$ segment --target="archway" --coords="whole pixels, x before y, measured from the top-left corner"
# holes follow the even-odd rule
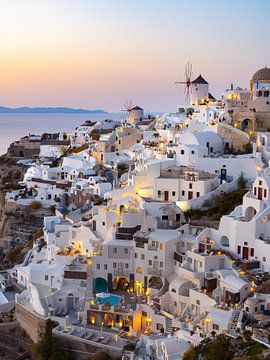
[[[247,222],[251,221],[256,214],[257,213],[256,209],[251,206],[247,208],[245,212],[245,221]]]
[[[95,293],[107,292],[108,290],[108,284],[107,280],[106,280],[103,278],[99,277],[95,279],[94,280],[93,288]]]
[[[228,247],[229,247],[229,238],[226,236],[222,236],[220,240],[220,242],[221,246]]]
[[[152,276],[149,280],[149,287],[155,289],[160,290],[163,285],[163,282],[161,278],[156,276]]]
[[[129,287],[129,283],[127,279],[123,277],[119,277],[121,278],[117,278],[116,282],[115,280],[116,290],[119,291],[126,291]]]
[[[243,131],[252,130],[253,124],[251,119],[246,118],[246,120],[245,118],[242,122],[242,129]]]

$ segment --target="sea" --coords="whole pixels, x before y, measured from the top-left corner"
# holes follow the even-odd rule
[[[14,141],[19,140],[20,137],[31,134],[35,134],[38,135],[46,132],[50,133],[62,131],[72,131],[78,126],[82,124],[87,120],[97,121],[107,119],[119,120],[123,117],[123,113],[89,114],[46,114],[42,113],[16,114],[10,113],[8,114],[0,114],[0,155],[5,154],[9,146]]]

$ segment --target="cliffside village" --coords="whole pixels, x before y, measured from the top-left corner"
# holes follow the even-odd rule
[[[32,206],[51,210],[53,215],[43,217],[43,235],[37,238],[21,263],[0,273],[0,311],[7,311],[15,307],[17,321],[35,343],[39,340],[41,330],[49,319],[58,324],[53,329],[53,336],[78,354],[91,354],[100,349],[106,350],[112,357],[122,356],[122,360],[137,359],[179,360],[190,347],[198,344],[207,337],[225,334],[233,338],[247,330],[251,331],[253,339],[269,347],[270,309],[270,98],[270,68],[265,67],[255,72],[250,81],[250,90],[232,86],[217,100],[210,94],[208,82],[200,75],[191,82],[189,104],[178,108],[176,112],[156,116],[148,115],[138,106],[128,108],[123,121],[87,121],[72,132],[26,136],[10,145],[8,156],[14,158],[26,170],[18,189],[5,193],[5,207],[7,211]],[[192,214],[211,207],[217,198],[238,190],[240,183],[244,183],[245,191],[241,202],[230,213],[222,214],[213,225],[192,221]]]

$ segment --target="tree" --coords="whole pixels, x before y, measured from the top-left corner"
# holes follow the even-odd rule
[[[38,360],[67,360],[67,354],[64,350],[60,348],[52,334],[53,324],[51,320],[48,320],[46,324],[45,328],[41,335],[41,340],[37,343],[33,345],[31,350],[33,354],[37,357]]]
[[[202,353],[203,351],[203,359],[208,360],[230,360],[233,358],[233,354],[230,348],[230,339],[223,335],[221,335],[217,337],[213,341],[209,341],[204,347]]]
[[[33,210],[37,210],[41,208],[42,206],[40,202],[35,200],[33,200],[29,205],[30,209]]]
[[[196,352],[194,348],[191,348],[189,349],[183,354],[182,359],[185,360],[196,360]]]

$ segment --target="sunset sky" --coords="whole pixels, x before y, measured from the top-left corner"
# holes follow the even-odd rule
[[[270,0],[88,0],[0,0],[0,105],[9,106],[64,106],[90,108],[100,108],[110,111],[119,111],[128,99],[150,111],[174,111],[184,98],[182,89],[176,88],[173,81],[183,79],[185,62],[189,61],[193,63],[194,76],[201,74],[209,81],[213,95],[218,96],[232,82],[236,85],[247,87],[251,76],[257,69],[270,64],[269,27]]]

